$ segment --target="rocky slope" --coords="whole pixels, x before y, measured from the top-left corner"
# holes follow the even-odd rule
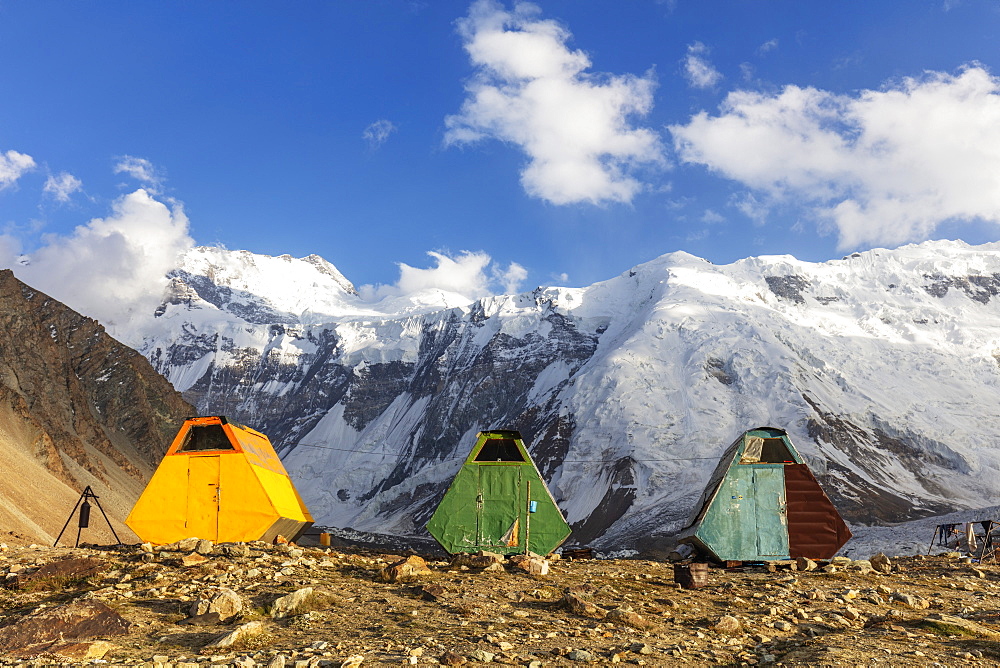
[[[742,430],[768,424],[786,429],[849,521],[859,523],[891,522],[958,508],[988,506],[1000,501],[995,484],[1000,468],[1000,419],[991,408],[1000,398],[1000,247],[930,242],[891,251],[875,250],[816,265],[787,256],[756,257],[720,267],[684,253],[669,254],[588,288],[546,288],[471,302],[453,294],[430,292],[366,304],[342,275],[320,258],[273,258],[219,249],[195,248],[172,275],[172,288],[157,313],[116,333],[141,351],[202,413],[222,413],[267,432],[280,449],[318,523],[375,532],[418,535],[480,428],[519,428],[574,531],[573,541],[608,549],[667,536],[683,526],[721,452]]]
[[[49,543],[55,539],[87,484],[92,487],[123,541],[136,538],[121,524],[184,418],[195,410],[140,355],[107,335],[101,325],[17,280],[9,269],[0,271],[0,460],[4,463],[0,482],[0,526],[9,536]],[[95,506],[90,527],[83,532],[82,540],[109,542],[111,534]],[[76,538],[76,521],[62,540],[72,543]]]
[[[1000,577],[996,565],[971,565],[959,555],[854,561],[844,559],[818,570],[793,570],[791,564],[768,568],[709,569],[703,589],[678,589],[669,564],[638,560],[559,560],[551,563],[546,574],[528,574],[509,561],[466,559],[470,566],[429,555],[426,565],[418,558],[346,548],[322,549],[260,544],[214,546],[195,540],[189,545],[74,551],[38,547],[0,548],[0,570],[8,587],[0,592],[0,665],[24,665],[27,660],[79,665],[99,660],[113,666],[235,667],[441,665],[485,665],[549,666],[630,664],[655,666],[766,665],[995,666],[1000,654],[996,609],[1000,606]]]

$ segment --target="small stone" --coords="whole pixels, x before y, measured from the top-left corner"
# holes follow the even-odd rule
[[[575,649],[566,654],[566,658],[573,661],[584,662],[593,662],[598,660],[598,657],[594,654],[586,650],[580,649]]]
[[[638,642],[636,642],[629,646],[629,651],[640,654],[648,655],[653,653],[653,649],[649,644]]]
[[[724,615],[712,628],[718,633],[729,635],[732,635],[740,632],[741,628],[741,623],[737,618],[730,615]]]
[[[463,656],[451,650],[447,650],[441,657],[439,660],[442,665],[461,665],[467,663],[467,659]]]
[[[360,665],[361,665],[365,658],[363,655],[352,655],[347,658],[340,664],[340,668],[355,668]]]
[[[811,559],[804,557],[798,557],[795,561],[796,570],[805,572],[817,570],[818,564]]]
[[[596,618],[600,619],[605,617],[607,613],[603,609],[588,601],[586,601],[574,594],[567,592],[559,603],[575,614],[587,617]]]
[[[285,668],[287,659],[283,654],[278,654],[271,659],[271,661],[267,664],[267,668]]]
[[[907,606],[914,609],[927,609],[929,606],[929,602],[925,599],[911,595],[897,592],[892,595],[890,600],[902,603]]]
[[[880,552],[869,559],[870,563],[873,569],[879,573],[888,574],[892,572],[892,564],[888,557],[885,554]]]
[[[192,552],[181,558],[181,565],[185,567],[190,567],[203,564],[210,560],[203,555],[196,552]]]
[[[870,561],[868,560],[855,560],[848,566],[852,570],[859,571],[861,575],[866,575],[875,571]]]
[[[479,661],[486,663],[492,662],[496,655],[493,653],[479,649],[471,651],[470,655],[474,660]]]
[[[773,626],[776,630],[785,631],[789,631],[793,629],[794,625],[787,621],[783,620],[779,620],[774,622]]]

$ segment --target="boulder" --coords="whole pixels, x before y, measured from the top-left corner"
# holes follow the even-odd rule
[[[457,567],[466,566],[472,568],[477,568],[484,569],[495,563],[502,565],[504,562],[504,556],[500,554],[486,551],[481,551],[476,554],[459,553],[452,558],[451,567]]]
[[[423,575],[431,574],[432,572],[427,566],[426,561],[422,558],[416,555],[412,555],[404,559],[396,562],[384,568],[381,573],[381,578],[389,582],[398,582],[411,580]]]
[[[654,625],[629,608],[617,608],[607,612],[606,619],[608,621],[627,626],[640,630],[650,630]]]
[[[192,552],[186,555],[181,558],[181,565],[185,567],[191,567],[203,564],[209,561],[209,558],[196,552]]]
[[[605,610],[588,601],[586,601],[573,593],[567,592],[560,601],[560,605],[575,614],[586,617],[592,618],[603,619],[607,614]]]
[[[519,554],[511,556],[508,561],[516,568],[530,574],[543,576],[548,574],[549,570],[549,561],[540,556],[536,555]]]
[[[953,635],[971,635],[992,638],[1000,637],[1000,632],[992,629],[971,620],[945,614],[936,613],[926,616],[920,624],[927,628],[932,628]]]
[[[39,610],[11,624],[0,629],[0,653],[43,643],[113,637],[127,634],[131,626],[130,622],[101,602],[94,600],[78,600],[64,605]]]
[[[313,593],[313,588],[309,587],[298,590],[275,600],[271,608],[271,616],[275,619],[281,619],[298,613],[303,604]]]
[[[228,647],[240,641],[262,634],[265,630],[262,622],[258,621],[253,621],[242,625],[230,632],[218,637],[214,640],[205,646],[209,648],[220,647]]]
[[[201,597],[192,604],[189,611],[189,616],[193,618],[211,613],[217,613],[221,621],[225,623],[229,622],[243,611],[244,605],[242,598],[234,591],[228,588],[222,588],[209,597]]]
[[[75,580],[83,580],[108,570],[109,565],[106,561],[94,558],[71,558],[46,564],[29,574],[15,573],[7,584],[9,586],[23,588],[28,588],[40,586],[51,583],[53,588],[63,588],[67,582]]]

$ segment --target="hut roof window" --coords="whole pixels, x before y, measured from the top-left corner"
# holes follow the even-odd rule
[[[189,430],[182,445],[177,452],[218,451],[222,450],[229,451],[236,450],[221,425],[192,426]]]
[[[513,439],[487,439],[476,456],[474,461],[479,462],[524,462],[525,460]]]
[[[795,463],[795,460],[782,438],[772,438],[748,437],[747,444],[739,463],[744,464],[765,463],[788,464]]]

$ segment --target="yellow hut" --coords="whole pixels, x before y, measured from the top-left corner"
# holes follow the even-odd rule
[[[145,489],[126,520],[126,524],[144,541],[160,545],[195,536],[219,542],[272,541],[279,535],[293,541],[312,525],[313,520],[266,435],[250,428],[227,421],[223,416],[190,418],[185,421]]]

